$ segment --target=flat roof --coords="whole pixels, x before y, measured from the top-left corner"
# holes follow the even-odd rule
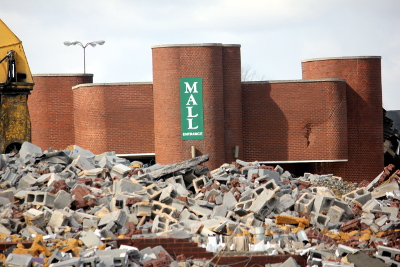
[[[120,86],[137,85],[146,85],[153,84],[153,82],[123,82],[119,83],[91,83],[79,84],[72,87],[72,89],[76,89],[81,87],[85,87],[102,86]]]
[[[271,83],[305,83],[324,82],[330,82],[335,81],[346,82],[346,79],[336,78],[325,78],[321,79],[307,79],[289,80],[276,80],[258,81],[242,81],[242,83],[246,84]]]
[[[155,45],[150,48],[154,49],[152,48],[172,47],[196,47],[213,46],[218,46],[235,47],[241,47],[241,45],[239,44],[231,44],[213,43],[194,43],[192,44],[169,44],[159,45]]]
[[[36,76],[41,77],[39,76],[50,77],[67,76],[67,77],[70,76],[86,76],[93,77],[94,75],[95,74],[91,74],[75,73],[76,74],[72,73],[65,73],[61,74],[32,74],[32,76]]]
[[[346,57],[331,57],[319,58],[307,59],[300,61],[303,62],[315,61],[330,60],[338,60],[355,59],[381,59],[381,56],[350,56]]]

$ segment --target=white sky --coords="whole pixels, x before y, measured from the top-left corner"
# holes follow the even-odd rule
[[[248,66],[257,73],[258,78],[269,80],[301,79],[301,60],[322,57],[363,56],[382,56],[383,107],[388,110],[400,110],[399,84],[400,72],[400,1],[395,0],[221,0],[39,0],[1,0],[0,17],[23,43],[32,74],[57,73],[83,73],[83,49],[78,46],[63,46],[64,41],[78,40],[85,44],[97,40],[106,40],[103,46],[90,47],[86,48],[86,73],[93,73],[95,83],[152,81],[152,69],[151,46],[165,44],[210,43],[241,44],[242,66]]]

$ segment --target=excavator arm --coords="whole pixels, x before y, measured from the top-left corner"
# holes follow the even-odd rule
[[[24,141],[31,141],[31,125],[27,102],[27,98],[34,85],[32,76],[21,42],[7,26],[0,19],[0,153],[8,153],[14,150],[18,150]]]

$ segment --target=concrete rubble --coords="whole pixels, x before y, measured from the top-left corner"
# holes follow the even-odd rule
[[[399,183],[400,171],[389,165],[378,176],[359,183],[351,183],[331,174],[320,175],[307,173],[298,178],[279,166],[266,166],[257,162],[245,162],[239,159],[231,164],[226,163],[214,170],[209,170],[203,163],[208,160],[208,155],[169,165],[155,164],[151,166],[117,157],[112,151],[97,155],[76,145],[61,151],[46,151],[26,141],[18,154],[4,154],[0,156],[0,244],[11,244],[0,255],[3,265],[8,266],[212,266],[228,255],[262,255],[266,256],[287,255],[286,260],[263,264],[276,267],[317,266],[329,267],[370,265],[379,266],[400,266],[400,194]],[[161,245],[141,249],[120,242],[128,240],[154,239],[163,237],[189,240],[213,256],[206,259],[188,257],[182,254],[174,255]],[[304,256],[304,262],[295,262],[294,255]],[[230,260],[234,260],[236,256],[229,256]]]

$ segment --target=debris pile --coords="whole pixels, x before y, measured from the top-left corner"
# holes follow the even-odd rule
[[[18,154],[2,154],[0,160],[0,244],[19,243],[3,251],[0,258],[8,266],[203,266],[213,264],[226,255],[289,255],[281,266],[297,266],[296,261],[290,255],[302,255],[307,258],[306,264],[310,266],[359,266],[364,261],[377,261],[376,265],[399,266],[400,258],[400,196],[399,183],[400,171],[395,170],[393,165],[389,165],[375,179],[357,184],[344,181],[340,177],[307,173],[297,178],[279,166],[266,166],[256,162],[246,162],[239,160],[210,171],[203,163],[208,160],[208,154],[169,166],[158,164],[147,166],[138,161],[132,161],[118,157],[112,151],[97,155],[75,145],[61,151],[46,151],[26,141]],[[184,255],[172,255],[162,246],[148,247],[141,249],[131,245],[121,244],[121,240],[155,239],[161,237],[169,237],[193,241],[213,256],[205,260],[191,259]]]

